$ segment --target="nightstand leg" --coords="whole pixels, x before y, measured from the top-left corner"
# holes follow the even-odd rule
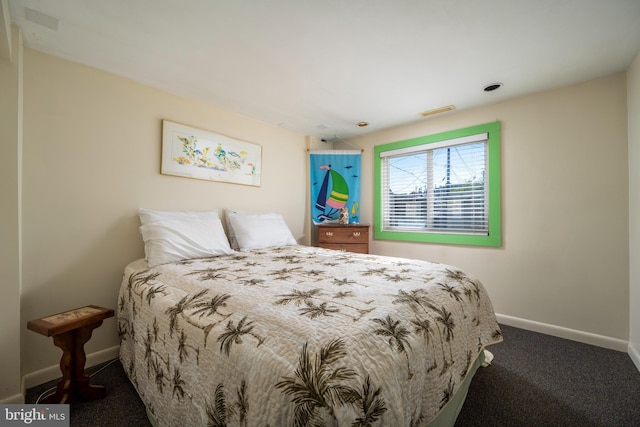
[[[86,360],[86,356],[84,348],[85,343],[89,341],[93,330],[101,325],[103,321],[100,321],[53,337],[55,345],[63,350],[63,354],[60,363],[60,367],[62,374],[62,379],[58,382],[56,393],[53,395],[43,399],[42,403],[69,403],[73,396],[78,397],[84,400],[94,400],[104,397],[106,393],[104,386],[90,384],[90,377],[84,374],[84,367]]]

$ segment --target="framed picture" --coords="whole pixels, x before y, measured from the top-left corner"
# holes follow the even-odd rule
[[[261,186],[261,163],[262,147],[256,144],[232,138],[212,132],[191,127],[163,119],[162,144],[162,161],[161,174],[255,186]]]

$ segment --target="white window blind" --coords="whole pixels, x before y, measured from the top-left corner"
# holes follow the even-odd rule
[[[386,151],[380,153],[382,178],[382,227],[384,231],[408,231],[438,233],[455,233],[475,235],[488,235],[489,228],[488,207],[488,164],[488,134],[484,133],[460,138]]]

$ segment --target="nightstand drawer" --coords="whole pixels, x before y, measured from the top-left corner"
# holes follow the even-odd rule
[[[368,244],[360,243],[352,244],[330,243],[320,243],[318,247],[329,249],[344,251],[356,253],[368,254]]]
[[[319,226],[318,235],[318,243],[325,243],[368,243],[368,227],[362,227],[344,226],[340,227],[336,226]]]
[[[332,224],[318,225],[318,246],[324,248],[351,252],[368,254],[369,250],[369,225],[357,224],[344,225]]]

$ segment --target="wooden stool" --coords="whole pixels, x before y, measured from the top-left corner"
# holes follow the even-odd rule
[[[62,379],[58,382],[56,393],[42,400],[42,403],[57,404],[68,403],[74,396],[85,400],[92,400],[103,398],[106,393],[105,386],[91,385],[89,376],[84,374],[84,367],[86,360],[86,356],[84,348],[85,343],[89,341],[93,330],[101,325],[103,320],[114,315],[114,310],[92,305],[87,306],[30,321],[27,324],[28,329],[53,338],[55,346],[59,347],[64,351],[60,363],[60,368],[62,372]]]

